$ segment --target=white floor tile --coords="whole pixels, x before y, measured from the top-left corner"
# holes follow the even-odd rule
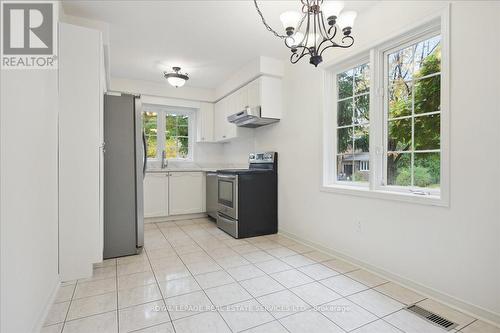
[[[74,296],[75,299],[86,297],[94,296],[108,293],[116,291],[116,278],[108,278],[110,279],[105,279],[93,281],[85,282],[80,282],[77,284]]]
[[[292,333],[301,333],[308,332],[313,333],[317,332],[326,333],[343,333],[344,331],[336,325],[321,314],[315,311],[307,311],[299,313],[284,318],[279,320],[287,330]]]
[[[370,287],[374,287],[383,284],[387,282],[388,281],[376,275],[364,270],[360,269],[347,273],[346,275],[351,278],[366,285]]]
[[[151,266],[148,260],[144,262],[138,262],[127,264],[119,265],[117,266],[117,270],[118,276],[126,275],[136,273],[147,271],[151,271]]]
[[[123,308],[131,306],[150,302],[162,299],[162,296],[158,287],[157,284],[149,284],[151,285],[142,286],[129,289],[123,289],[118,291],[118,304],[119,308]]]
[[[167,323],[166,323],[154,326],[139,330],[133,332],[136,333],[173,333],[175,332],[173,326],[171,325],[173,324],[169,322]]]
[[[225,285],[204,290],[208,296],[216,306],[222,306],[240,302],[241,302],[249,299],[253,297],[243,288],[237,283],[232,283],[234,284]]]
[[[58,291],[55,299],[54,302],[57,303],[68,301],[72,299],[73,293],[75,289],[75,285],[68,285],[66,286],[61,286]]]
[[[382,320],[378,320],[376,321],[368,324],[357,329],[351,332],[356,333],[403,333],[402,331]]]
[[[242,281],[239,283],[251,294],[255,297],[258,297],[285,289],[284,287],[269,276],[262,276],[251,279]]]
[[[268,253],[277,258],[282,258],[298,254],[298,253],[289,249],[285,247],[282,246],[280,247],[266,250]]]
[[[500,328],[489,324],[480,320],[478,320],[461,330],[461,332],[466,333],[500,333]]]
[[[339,299],[321,306],[320,311],[322,313],[336,324],[346,331],[350,331],[360,327],[370,322],[377,320],[379,318],[355,304],[344,298],[345,299]]]
[[[416,303],[424,299],[425,297],[409,289],[403,287],[397,284],[392,282],[388,282],[377,287],[375,289],[380,292],[399,301],[400,302],[408,305]]]
[[[236,252],[240,254],[244,254],[252,252],[258,251],[259,249],[253,245],[249,244],[243,244],[245,245],[234,246],[232,249]]]
[[[40,332],[41,333],[61,333],[63,327],[63,323],[59,323],[61,324],[57,324],[43,327]]]
[[[297,268],[297,269],[310,277],[315,280],[320,280],[325,279],[329,277],[335,276],[341,274],[321,264],[317,263],[317,264],[310,265]]]
[[[258,267],[258,268],[265,272],[265,273],[270,274],[282,271],[288,270],[294,268],[280,260],[276,259],[268,261],[254,264]]]
[[[288,331],[277,321],[273,321],[253,328],[245,331],[243,332],[247,333],[288,333]]]
[[[193,252],[185,254],[181,254],[180,257],[182,261],[186,264],[199,262],[208,261],[212,261],[211,257],[205,252],[200,248],[199,252]]]
[[[116,267],[112,266],[108,267],[96,268],[93,271],[92,277],[83,279],[79,279],[78,282],[85,282],[98,280],[103,279],[112,278],[116,278]]]
[[[368,287],[358,282],[343,275],[339,275],[321,281],[319,282],[341,295],[346,296],[368,289]]]
[[[401,310],[384,318],[384,320],[388,322],[394,326],[400,329],[406,333],[423,333],[421,332],[430,333],[443,333],[448,332],[428,322],[414,314],[413,314],[406,310]]]
[[[379,317],[383,317],[392,313],[400,310],[406,306],[399,302],[372,289],[358,293],[354,294],[348,297],[348,299],[359,305],[367,310],[371,312]]]
[[[280,283],[287,288],[290,288],[309,283],[314,281],[303,273],[295,269],[292,270],[289,270],[272,274],[271,273],[271,277],[278,281]]]
[[[155,301],[157,302],[148,303],[135,306],[119,310],[119,329],[121,333],[128,332],[168,322],[170,321],[169,315],[164,305],[163,301]]]
[[[199,275],[196,275],[195,278],[198,282],[200,286],[204,289],[215,287],[235,282],[235,280],[227,272],[223,271],[215,271],[217,272],[212,272]]]
[[[257,301],[252,299],[252,300],[231,305],[226,309],[221,310],[220,313],[233,332],[239,332],[274,320],[273,316],[270,315]]]
[[[243,265],[245,266],[240,266],[227,269],[227,271],[236,281],[240,281],[257,277],[265,275],[265,273],[254,265]]]
[[[225,269],[246,265],[250,264],[250,262],[240,255],[237,255],[233,256],[229,256],[217,259],[216,260],[217,263]]]
[[[320,262],[329,260],[333,259],[331,256],[325,253],[318,251],[312,251],[310,252],[304,253],[305,256],[316,261],[316,262]]]
[[[317,262],[303,255],[299,254],[282,258],[281,260],[291,266],[295,268],[313,264]]]
[[[295,313],[304,311],[310,308],[310,306],[300,298],[290,291],[288,290],[284,290],[282,291],[270,294],[257,298],[257,301],[265,307],[268,312],[278,319]]]
[[[143,286],[156,283],[155,275],[150,271],[146,272],[142,272],[118,277],[118,289],[128,289],[136,287]]]
[[[312,306],[316,306],[338,299],[343,297],[332,290],[321,284],[317,282],[311,283],[292,288],[290,290]]]
[[[190,293],[201,289],[196,281],[193,277],[183,278],[174,280],[159,282],[162,293],[165,298]]]
[[[72,300],[68,313],[67,320],[71,320],[107,312],[112,311],[117,309],[117,301],[116,292],[109,293],[95,296]]]
[[[322,262],[322,264],[333,269],[334,270],[341,273],[345,273],[359,269],[360,268],[356,266],[342,260],[338,259],[333,259],[335,260],[330,260]]]
[[[171,321],[189,316],[199,313],[209,311],[213,311],[214,307],[203,291],[200,291],[192,293],[168,298],[165,300],[167,307],[167,309],[171,317]]]
[[[64,328],[64,333],[87,333],[91,332],[108,333],[114,333],[118,332],[117,314],[116,311],[106,313],[66,322]]]
[[[176,333],[230,333],[230,330],[224,321],[221,317],[217,312],[206,312],[178,320],[173,321]]]
[[[260,250],[256,251],[243,254],[242,255],[244,258],[252,263],[264,262],[265,261],[272,260],[275,258],[274,257],[264,251]]]
[[[216,262],[211,259],[209,260],[192,263],[187,263],[186,265],[189,270],[193,275],[197,275],[216,271],[222,270],[222,267],[217,264]]]
[[[174,265],[163,269],[158,270],[154,270],[154,273],[158,282],[168,281],[183,278],[191,277],[191,274],[185,265],[181,263],[181,264]]]
[[[65,318],[67,314],[70,303],[69,300],[68,302],[56,303],[52,304],[51,308],[49,311],[45,321],[44,326],[46,326],[64,322]]]

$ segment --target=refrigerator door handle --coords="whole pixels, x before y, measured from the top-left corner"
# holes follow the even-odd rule
[[[143,178],[145,177],[147,164],[147,152],[146,137],[144,132],[142,132],[143,150],[144,155],[143,158]]]

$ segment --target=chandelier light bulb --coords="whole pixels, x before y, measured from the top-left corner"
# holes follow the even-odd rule
[[[300,13],[295,11],[286,11],[280,15],[280,19],[282,23],[284,28],[286,31],[288,36],[292,35],[294,31],[299,23],[302,17]]]
[[[357,13],[353,11],[348,11],[341,13],[337,21],[337,23],[339,27],[344,33],[348,32],[349,35],[351,30],[354,24],[355,19],[357,15]]]
[[[327,1],[322,5],[321,9],[325,18],[326,18],[329,24],[331,25],[335,24],[335,21],[339,16],[345,5],[343,1]],[[331,24],[329,23],[332,22]]]

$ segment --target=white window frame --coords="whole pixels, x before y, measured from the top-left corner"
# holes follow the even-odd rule
[[[157,113],[157,156],[154,158],[148,158],[148,161],[157,162],[161,160],[162,151],[165,150],[166,115],[169,114],[184,115],[188,116],[188,154],[186,158],[169,158],[168,161],[192,162],[194,154],[195,130],[196,118],[195,120],[196,109],[192,108],[173,106],[149,104],[143,104],[143,112],[153,112]]]
[[[325,85],[323,119],[323,158],[320,187],[320,191],[383,199],[402,201],[412,203],[449,207],[449,179],[450,175],[449,164],[449,124],[450,66],[449,43],[450,38],[449,29],[449,4],[444,10],[429,18],[428,22],[410,27],[403,33],[396,34],[383,41],[370,45],[348,60],[329,66],[325,72],[324,81]],[[409,187],[386,186],[385,153],[387,133],[386,110],[385,106],[386,100],[384,88],[385,72],[385,54],[390,50],[403,48],[406,44],[410,45],[428,36],[441,34],[441,124],[440,133],[441,137],[440,148],[441,152],[440,185],[439,193],[431,191],[426,195],[409,191]],[[354,67],[369,56],[370,72],[370,148],[370,179],[369,186],[361,186],[347,182],[336,182],[336,155],[337,151],[336,134],[337,116],[336,75],[344,70]]]
[[[337,120],[338,96],[337,75],[339,74],[367,63],[370,65],[370,58],[368,53],[363,53],[354,57],[348,61],[344,62],[339,65],[334,67],[332,71],[333,76],[330,89],[328,92],[336,95],[332,101],[331,106],[332,113],[330,111],[331,119],[325,123],[334,124],[333,134],[331,138],[332,148],[328,151],[333,153],[327,162],[326,170],[331,170],[332,174],[328,175],[330,184],[336,184],[342,186],[347,186],[368,187],[370,183],[364,182],[348,181],[338,180],[337,177],[338,173],[337,166],[337,158],[338,154],[337,149],[337,129],[338,125]],[[370,122],[368,123],[370,132],[371,134],[371,101],[369,113],[370,117]],[[371,96],[371,80],[370,82],[369,96]],[[370,67],[370,74],[371,72],[371,65]],[[353,170],[354,172],[354,165]]]

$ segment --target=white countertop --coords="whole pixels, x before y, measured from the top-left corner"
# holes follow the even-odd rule
[[[156,167],[146,169],[146,173],[153,173],[176,172],[214,172],[218,170],[231,169],[247,169],[249,165],[235,164],[198,164],[190,162],[169,162],[168,167],[163,169]]]

